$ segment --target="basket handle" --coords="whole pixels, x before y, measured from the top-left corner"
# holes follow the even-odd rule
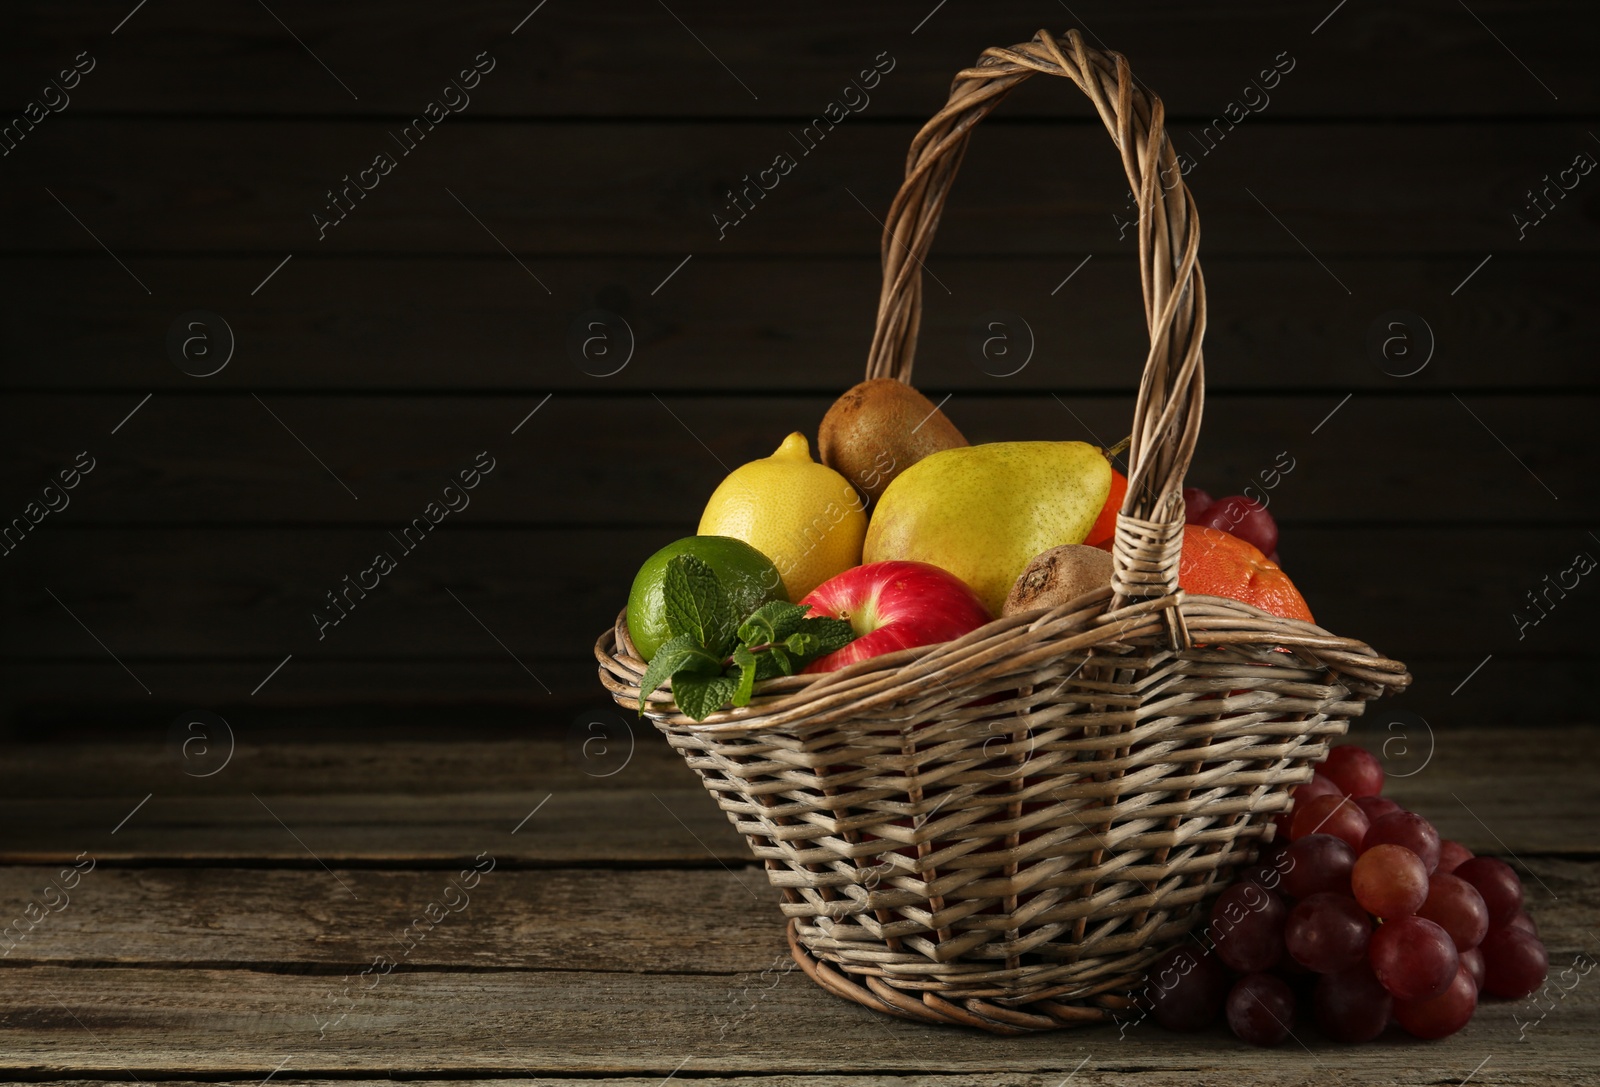
[[[1198,437],[1204,394],[1201,342],[1206,318],[1204,282],[1197,259],[1199,232],[1197,211],[1164,128],[1164,108],[1159,98],[1137,86],[1124,56],[1087,47],[1077,29],[1059,38],[1042,29],[1029,43],[986,49],[975,66],[957,73],[946,105],[915,135],[908,154],[905,180],[889,209],[881,244],[883,283],[866,376],[910,380],[921,314],[922,270],[950,188],[974,126],[1018,84],[1037,73],[1068,77],[1091,99],[1118,149],[1131,190],[1138,194],[1140,270],[1150,344],[1135,409],[1129,456],[1129,486],[1115,534],[1112,610],[1143,601],[1162,599],[1172,642],[1181,648],[1189,645],[1176,581],[1183,526],[1182,482]]]

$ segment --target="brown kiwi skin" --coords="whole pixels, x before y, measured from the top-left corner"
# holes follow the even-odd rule
[[[933,402],[909,385],[891,378],[874,378],[859,383],[839,397],[824,416],[818,432],[819,454],[823,463],[846,477],[861,492],[874,502],[898,474],[917,461],[942,450],[966,446],[970,443]]]
[[[1016,581],[1002,609],[1002,615],[1007,616],[1043,608],[1051,608],[1073,601],[1083,594],[1109,585],[1112,574],[1112,557],[1109,552],[1088,545],[1072,544],[1053,548],[1035,557]]]

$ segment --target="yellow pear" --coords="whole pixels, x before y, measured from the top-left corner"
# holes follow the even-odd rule
[[[935,452],[907,468],[885,490],[869,523],[862,560],[867,563],[893,559],[923,561],[940,567],[967,582],[995,615],[1000,615],[1013,584],[1036,555],[1062,545],[1082,543],[1092,528],[1108,496],[1112,479],[1110,463],[1096,446],[1075,442],[993,442]]]

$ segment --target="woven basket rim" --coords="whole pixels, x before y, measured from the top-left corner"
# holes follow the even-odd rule
[[[1181,610],[1192,633],[1211,631],[1218,636],[1241,624],[1258,638],[1262,624],[1272,628],[1274,643],[1322,658],[1332,672],[1364,672],[1391,691],[1403,690],[1412,679],[1404,664],[1381,655],[1365,642],[1336,635],[1313,622],[1279,616],[1232,598],[1178,592],[1175,603],[1162,599],[1142,601],[1114,612],[1102,609],[1112,590],[1100,587],[1061,605],[1002,616],[958,639],[879,655],[831,672],[780,677],[759,682],[750,706],[718,710],[700,722],[678,713],[665,688],[644,700],[643,715],[692,731],[709,734],[747,733],[771,727],[801,711],[815,711],[818,700],[832,696],[859,698],[858,689],[886,680],[899,686],[937,670],[940,665],[970,662],[974,647],[1016,630],[1038,633],[1055,627],[1054,644],[1071,641],[1071,630],[1086,636],[1138,618],[1139,625],[1124,630],[1112,644],[1151,635],[1160,627],[1160,613],[1169,607]],[[639,684],[647,665],[633,646],[624,609],[595,642],[595,658],[616,680],[606,685],[627,708],[640,708]],[[1014,664],[1015,655],[1001,654],[995,659]],[[1214,638],[1195,648],[1223,644]],[[1098,640],[1085,648],[1109,644]]]

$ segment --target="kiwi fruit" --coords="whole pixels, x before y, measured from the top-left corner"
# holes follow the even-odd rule
[[[936,405],[911,386],[892,378],[875,378],[861,382],[839,397],[824,416],[817,435],[821,462],[845,476],[862,494],[875,501],[898,474],[922,458],[946,449],[968,446],[969,442]]]
[[[1042,608],[1052,608],[1071,601],[1088,592],[1106,587],[1111,583],[1113,561],[1110,553],[1093,546],[1074,544],[1055,547],[1036,556],[1017,579],[1003,607],[1002,615],[1006,616]]]

